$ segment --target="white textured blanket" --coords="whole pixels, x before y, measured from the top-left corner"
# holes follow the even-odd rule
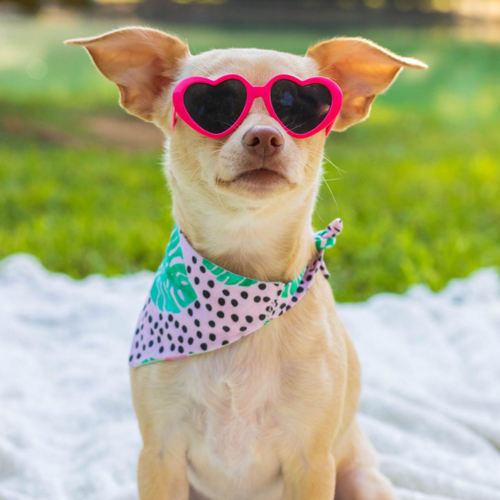
[[[136,462],[141,443],[129,392],[127,357],[134,324],[153,279],[150,272],[110,279],[95,276],[79,281],[47,272],[34,258],[20,254],[0,262],[0,500],[137,500],[135,474]],[[435,295],[423,287],[415,287],[404,296],[378,295],[365,303],[339,306],[339,311],[358,349],[364,372],[364,385],[359,420],[380,453],[382,470],[396,485],[400,500],[500,500],[500,280],[493,270],[482,270],[465,280],[451,282],[445,291]]]

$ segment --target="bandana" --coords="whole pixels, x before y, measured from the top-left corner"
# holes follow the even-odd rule
[[[156,274],[150,295],[140,315],[132,344],[129,360],[130,367],[134,368],[143,364],[205,353],[225,346],[259,329],[273,319],[282,315],[297,303],[310,287],[319,270],[326,278],[330,277],[323,260],[324,250],[335,245],[336,236],[342,231],[342,219],[336,219],[325,230],[315,233],[316,254],[297,278],[288,283],[259,281],[234,274],[206,260],[195,251],[179,228],[175,225],[163,260]]]

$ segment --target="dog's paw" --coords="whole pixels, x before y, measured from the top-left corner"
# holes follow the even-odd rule
[[[337,477],[337,485],[334,500],[396,500],[396,498],[392,485],[388,479],[377,470],[373,468],[367,469],[354,467],[340,473]]]

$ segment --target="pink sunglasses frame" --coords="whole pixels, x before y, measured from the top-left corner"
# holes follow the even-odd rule
[[[196,76],[184,79],[176,86],[173,92],[172,132],[173,132],[177,115],[194,130],[210,138],[218,139],[227,136],[239,127],[248,114],[255,99],[261,97],[270,115],[280,123],[290,136],[297,138],[307,138],[326,128],[326,135],[329,134],[341,110],[343,99],[342,91],[336,83],[326,77],[314,77],[303,81],[291,75],[283,74],[275,76],[265,86],[254,86],[241,76],[234,74],[228,74],[214,80]],[[216,134],[208,132],[202,128],[191,118],[184,105],[184,95],[188,87],[196,83],[203,83],[215,86],[229,79],[235,79],[243,83],[247,91],[247,100],[240,116],[236,122],[224,132]],[[276,115],[271,102],[270,94],[272,85],[279,79],[286,79],[302,86],[318,83],[327,87],[332,96],[332,102],[330,110],[321,123],[313,130],[304,134],[298,134],[287,128]]]

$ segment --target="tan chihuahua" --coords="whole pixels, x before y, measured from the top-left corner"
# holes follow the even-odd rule
[[[296,306],[236,342],[213,351],[131,369],[132,394],[143,440],[137,471],[140,500],[395,500],[391,484],[378,470],[375,452],[355,420],[360,390],[360,369],[354,348],[338,316],[330,285],[319,275]],[[256,98],[242,122],[223,138],[206,137],[178,118],[172,128],[172,93],[178,83],[194,75],[214,80],[229,74],[240,75],[253,86],[262,87],[279,74],[287,74],[301,80],[324,76],[340,86],[344,101],[332,130],[342,131],[368,117],[374,97],[389,87],[403,67],[423,69],[427,66],[416,59],[402,57],[361,38],[335,38],[312,46],[304,57],[270,50],[248,49],[213,50],[192,56],[187,45],[177,38],[150,28],[125,28],[92,38],[67,41],[86,48],[100,72],[119,87],[122,106],[130,113],[157,125],[167,135],[165,172],[171,189],[175,222],[195,250],[206,259],[227,270],[257,281],[290,283],[315,255],[311,218],[320,182],[325,134],[324,130],[306,138],[294,137],[282,122],[271,115],[262,98]]]

